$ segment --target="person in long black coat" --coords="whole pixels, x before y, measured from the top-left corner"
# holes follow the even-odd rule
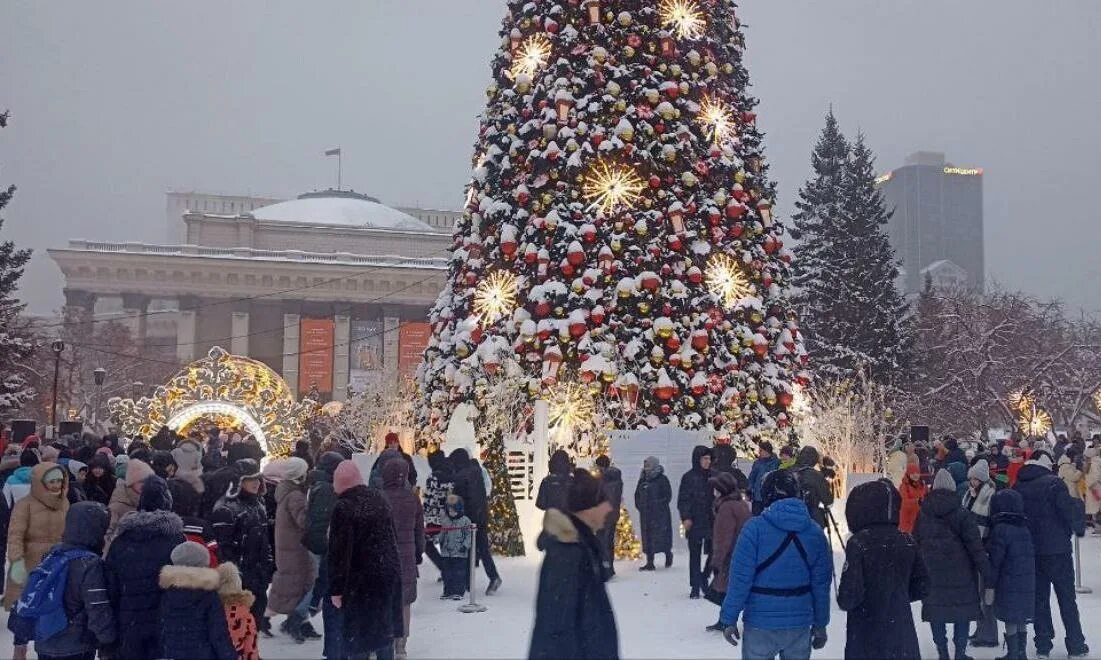
[[[898,530],[901,496],[887,479],[860,484],[850,494],[846,508],[846,518],[852,535],[846,547],[846,560],[838,587],[837,599],[839,607],[847,613],[845,659],[920,659],[921,655],[910,603],[925,598],[929,588],[929,576],[914,538]]]
[[[161,593],[159,578],[161,569],[170,563],[172,550],[178,545],[186,541],[181,518],[170,511],[171,500],[166,482],[154,474],[145,479],[137,511],[125,514],[119,522],[117,531],[106,557],[108,593],[117,617],[119,628],[119,642],[118,657],[133,660],[162,658],[159,612]]]
[[[643,552],[647,558],[647,563],[639,570],[650,571],[655,570],[653,559],[656,554],[662,553],[666,555],[666,567],[672,566],[672,519],[669,505],[672,499],[672,491],[671,486],[658,459],[650,455],[644,462],[644,466],[635,491],[635,504],[640,520],[640,536]]]
[[[714,519],[714,502],[713,489],[708,483],[712,473],[710,469],[712,454],[711,448],[701,445],[694,448],[692,454],[692,468],[681,477],[678,490],[677,507],[686,535],[689,551],[689,567],[690,599],[698,599],[708,584],[704,571],[709,562],[711,551],[711,538]],[[708,562],[702,562],[703,553],[708,555]]]
[[[989,539],[990,556],[992,573],[991,582],[994,592],[994,613],[998,620],[1005,622],[1005,643],[1009,652],[1005,660],[1022,660],[1026,659],[1027,622],[1033,619],[1035,608],[1035,550],[1025,517],[1023,497],[1015,490],[1004,490],[995,494],[992,500],[990,513],[992,526]]]
[[[923,601],[922,620],[929,622],[940,658],[948,658],[947,623],[954,623],[955,658],[965,658],[971,621],[978,621],[981,616],[978,586],[979,574],[987,581],[990,576],[989,561],[974,520],[963,508],[957,495],[955,481],[948,471],[941,469],[936,474],[933,489],[923,502],[916,523],[914,533],[930,576],[930,592]]]
[[[614,568],[616,533],[622,505],[623,487],[622,474],[620,469],[614,466],[606,455],[601,455],[596,459],[595,464],[600,470],[601,485],[603,494],[611,509],[607,523],[599,534],[604,550],[604,558],[612,574],[616,574]]]
[[[538,546],[545,554],[541,569],[536,604],[536,613],[529,654],[530,659],[575,658],[618,659],[618,635],[614,615],[605,585],[611,574],[603,564],[598,532],[606,524],[611,507],[604,497],[600,482],[585,470],[577,469],[571,482],[566,510],[551,509],[546,512]]]
[[[820,458],[819,452],[814,447],[805,446],[798,452],[795,464],[791,469],[796,475],[802,489],[808,496],[805,500],[811,517],[822,527],[826,528],[826,510],[832,505],[834,500],[833,493],[824,475],[817,468]]]
[[[344,460],[334,472],[334,489],[337,494],[330,525],[327,560],[331,603],[341,611],[341,658],[365,658],[372,653],[392,658],[392,642],[403,635],[401,566],[390,508],[380,490],[366,486],[354,463]]]
[[[551,455],[548,466],[549,474],[541,480],[538,490],[536,504],[537,508],[544,511],[552,508],[561,510],[565,509],[571,477],[570,472],[572,468],[569,456],[564,450],[558,449]]]
[[[477,462],[473,461],[466,450],[460,448],[453,451],[449,457],[454,471],[454,493],[463,499],[466,516],[478,527],[475,532],[477,558],[481,562],[490,581],[487,594],[494,594],[501,585],[501,578],[494,563],[487,533],[488,517],[488,497],[481,469]]]

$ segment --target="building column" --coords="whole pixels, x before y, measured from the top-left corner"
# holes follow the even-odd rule
[[[83,322],[90,321],[94,316],[94,308],[96,300],[96,294],[89,292],[80,290],[68,289],[64,289],[65,304],[62,311],[63,321],[68,322]]]
[[[183,363],[194,362],[197,349],[197,330],[196,309],[199,304],[198,298],[191,296],[180,296],[178,300],[179,309],[177,323],[177,359]]]
[[[247,301],[240,301],[234,305],[231,318],[231,329],[230,352],[235,355],[248,357],[249,353],[250,309],[250,303]]]
[[[383,309],[383,354],[384,376],[388,383],[397,383],[398,373],[399,351],[399,336],[401,321],[399,308],[386,305]]]
[[[351,339],[350,332],[351,311],[349,305],[336,305],[334,317],[333,388],[332,396],[334,401],[347,401],[350,378],[350,345]]]
[[[124,322],[130,332],[131,339],[139,349],[144,349],[146,336],[146,319],[149,301],[149,297],[142,294],[122,294],[123,312],[125,317]]]
[[[293,395],[298,396],[300,338],[300,328],[301,316],[295,309],[295,313],[284,313],[283,317],[284,333],[283,362],[282,376]]]

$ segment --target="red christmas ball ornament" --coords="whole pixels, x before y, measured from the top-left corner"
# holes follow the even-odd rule
[[[555,20],[551,19],[547,19],[545,23],[544,29],[549,33],[553,34],[557,34],[559,30],[559,24]]]
[[[661,280],[655,273],[649,272],[643,274],[640,278],[640,284],[642,288],[648,291],[655,291],[659,288]]]
[[[660,135],[665,133],[666,128],[664,122],[659,122],[653,126],[656,133]]]
[[[476,274],[468,271],[465,275],[466,285],[468,286],[472,286],[476,285],[478,279]]]
[[[662,182],[660,177],[656,175],[651,175],[648,182],[651,189],[657,189],[661,187]]]
[[[521,205],[526,205],[530,199],[530,195],[526,190],[521,190],[516,193],[516,201]]]
[[[667,416],[671,414],[672,410],[671,406],[668,404],[662,404],[660,410],[662,415]]]
[[[641,37],[637,34],[633,33],[628,36],[627,42],[629,46],[636,49],[640,46],[642,42]]]
[[[751,124],[755,122],[757,116],[755,112],[749,111],[745,111],[741,114],[743,123],[747,124]]]
[[[720,394],[723,390],[725,386],[723,377],[717,374],[711,374],[708,379],[710,390],[713,394]]]
[[[679,349],[681,345],[681,342],[678,336],[674,334],[667,339],[665,343],[667,348],[675,351]],[[676,357],[679,362],[679,354],[675,354],[671,360]]]
[[[762,358],[766,356],[768,351],[768,343],[755,343],[753,347],[754,352],[758,358]]]
[[[733,238],[738,238],[742,235],[744,231],[744,227],[742,223],[734,223],[730,228],[730,233]]]
[[[732,201],[727,204],[725,211],[727,218],[734,220],[738,220],[744,216],[747,210],[745,205],[735,201]]]
[[[702,351],[708,348],[709,344],[709,337],[705,331],[695,331],[692,336],[692,348],[698,351]]]
[[[470,334],[472,342],[476,344],[481,342],[483,335],[482,329],[480,325],[476,325]]]
[[[593,146],[598,148],[602,143],[604,139],[604,135],[601,133],[596,133],[591,137],[591,141],[593,144]]]
[[[675,251],[681,251],[683,247],[682,239],[677,235],[673,235],[668,238],[669,248]]]
[[[560,270],[563,275],[568,277],[573,275],[575,272],[575,268],[572,264],[567,261],[560,265]]]
[[[715,208],[711,208],[708,213],[708,221],[710,225],[714,226],[718,226],[722,221],[722,216],[719,211]]]
[[[590,314],[590,318],[594,324],[603,324],[605,317],[605,312],[604,307],[599,305],[593,309]]]
[[[544,300],[537,303],[535,309],[535,315],[538,317],[546,317],[550,312],[550,303]]]
[[[781,406],[786,408],[791,405],[793,399],[793,395],[789,392],[783,391],[778,395],[777,399]]]
[[[672,306],[668,303],[664,303],[662,309],[662,315],[667,317],[672,315]]]

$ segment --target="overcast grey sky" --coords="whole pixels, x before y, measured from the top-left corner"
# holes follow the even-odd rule
[[[37,250],[23,289],[36,312],[60,305],[60,274],[42,249],[77,238],[162,242],[167,189],[288,196],[334,184],[333,164],[320,153],[338,144],[344,151],[344,183],[395,204],[459,208],[505,1],[501,0],[352,0],[346,1],[202,0],[180,3],[121,0],[110,2],[9,0],[0,11],[0,107],[12,110],[12,124],[0,133],[0,183],[19,185],[2,234]],[[784,211],[809,173],[809,152],[831,102],[847,133],[864,130],[885,171],[915,150],[941,150],[958,166],[985,167],[987,280],[1100,310],[1101,217],[1095,197],[1101,182],[1101,0],[827,0],[744,0],[740,13],[747,24],[748,62]]]

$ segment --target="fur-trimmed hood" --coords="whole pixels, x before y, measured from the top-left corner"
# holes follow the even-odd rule
[[[235,564],[231,562],[220,563],[216,570],[219,577],[218,594],[224,606],[240,605],[246,608],[251,608],[255,600],[255,596],[251,592],[243,588],[239,570]]]
[[[163,589],[184,589],[215,592],[219,590],[220,578],[218,571],[214,569],[199,567],[167,565],[161,569],[158,584]]]
[[[138,539],[162,536],[175,536],[183,534],[183,523],[181,518],[176,514],[169,511],[134,511],[126,514],[119,521],[115,538],[118,538],[128,533]]]
[[[562,543],[566,543],[575,544],[580,542],[580,535],[573,521],[568,515],[557,509],[549,509],[545,512],[543,524],[543,532],[552,538]]]

